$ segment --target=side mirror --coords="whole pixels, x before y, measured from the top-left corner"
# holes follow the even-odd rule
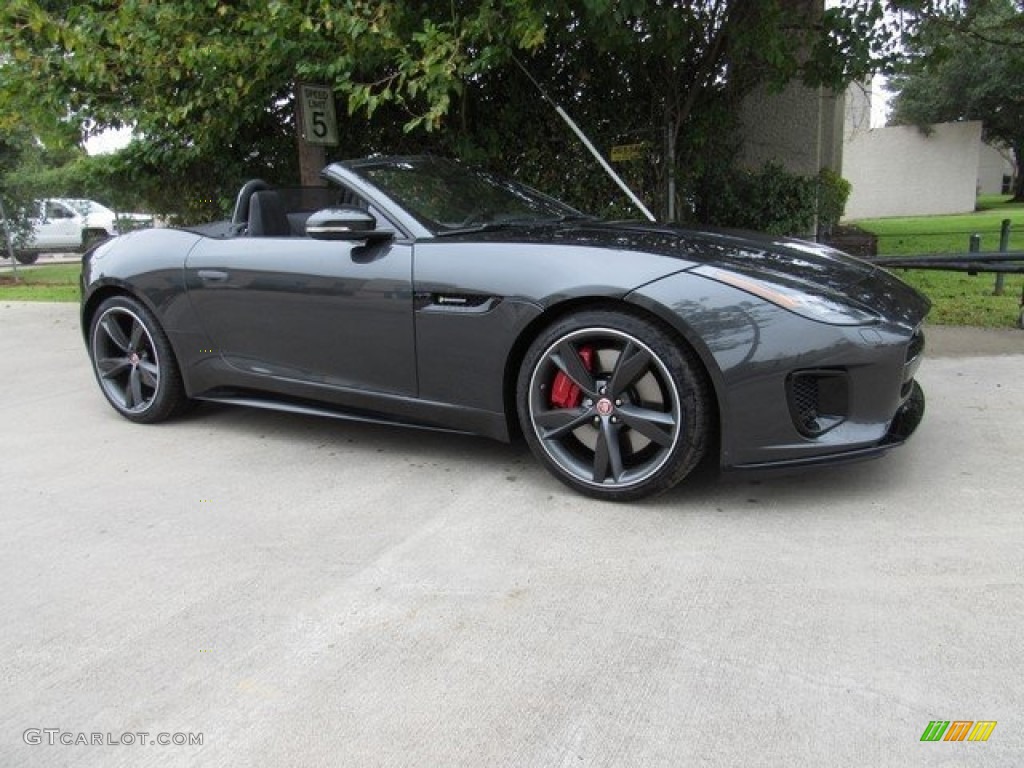
[[[376,218],[362,208],[350,206],[340,206],[320,210],[311,214],[306,223],[306,233],[312,238],[321,240],[368,241],[379,241],[392,238],[392,232],[378,231]]]

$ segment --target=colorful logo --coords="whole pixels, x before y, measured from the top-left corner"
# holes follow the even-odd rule
[[[987,741],[998,722],[996,721],[930,721],[919,741]]]

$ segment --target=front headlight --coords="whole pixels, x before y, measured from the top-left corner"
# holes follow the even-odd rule
[[[781,308],[815,321],[835,325],[857,326],[877,323],[880,317],[865,308],[835,299],[822,293],[812,293],[802,288],[791,287],[775,282],[768,282],[761,279],[708,265],[701,265],[689,271],[701,276],[733,287],[756,296]]]

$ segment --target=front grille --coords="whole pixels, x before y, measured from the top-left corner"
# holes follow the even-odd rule
[[[905,364],[903,370],[902,386],[900,392],[901,400],[905,400],[912,392],[914,376],[921,362],[921,357],[925,347],[925,338],[922,329],[917,327],[907,346]]]
[[[925,345],[925,340],[923,332],[920,327],[915,332],[908,345],[906,355],[906,362],[910,362],[916,359],[923,352]]]

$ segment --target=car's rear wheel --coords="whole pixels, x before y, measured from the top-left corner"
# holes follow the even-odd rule
[[[99,306],[90,326],[89,351],[93,369],[102,392],[113,407],[125,418],[140,423],[159,422],[182,412],[189,404],[174,355],[166,336],[151,312],[136,300],[123,296],[108,298]]]
[[[20,264],[27,265],[35,264],[39,257],[39,253],[35,252],[26,252],[15,252],[15,258]]]
[[[709,389],[703,370],[694,353],[652,321],[615,311],[586,311],[566,317],[542,332],[527,351],[518,379],[517,400],[521,428],[534,454],[560,480],[582,493],[602,500],[629,501],[661,493],[677,484],[699,463],[707,448],[710,428]]]

